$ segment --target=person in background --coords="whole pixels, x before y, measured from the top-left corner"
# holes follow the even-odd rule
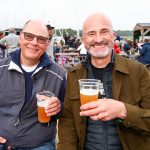
[[[49,37],[50,42],[51,41],[48,46],[46,51],[49,57],[54,61],[55,60],[54,53],[54,42],[55,42],[53,38],[54,30],[56,28],[53,27],[49,24],[46,25],[48,31]]]
[[[120,43],[117,39],[116,41],[115,39],[114,45],[113,49],[114,47],[114,51],[116,54],[120,54],[121,49],[120,48]]]
[[[129,40],[125,39],[124,42],[123,50],[125,51],[127,55],[130,55],[129,50],[130,52],[131,46],[131,42]]]
[[[45,51],[50,42],[48,32],[46,26],[41,21],[35,20],[30,20],[24,25],[23,29],[20,33],[19,38],[19,42],[20,48],[18,49],[9,57],[0,61],[0,98],[0,120],[2,120],[0,124],[0,150],[4,150],[8,146],[15,150],[55,150],[56,123],[62,112],[66,81],[66,70],[60,67],[52,61],[49,58]],[[54,93],[55,97],[48,101],[48,106],[44,109],[48,116],[52,116],[50,122],[46,123],[41,123],[38,121],[36,92],[46,91],[44,90]]]
[[[15,49],[19,46],[18,45],[19,38],[17,34],[16,36],[16,32],[14,28],[10,28],[9,30],[9,34],[6,36],[5,36],[0,40],[0,44],[4,45],[5,46],[6,46],[5,58],[6,57],[8,56],[11,55],[12,52],[16,50]]]
[[[0,38],[1,40],[4,36],[4,32],[0,30]]]
[[[145,43],[143,44],[141,49],[139,49],[140,57],[138,58],[139,62],[143,63],[144,64],[150,65],[150,39],[145,39]]]
[[[134,48],[136,53],[137,51],[139,54],[139,50],[143,49],[142,48],[143,43],[140,42],[139,39],[136,39],[134,43]]]
[[[5,57],[5,52],[6,46],[2,44],[0,44],[0,59],[6,58]],[[4,36],[3,30],[2,32],[0,29],[0,38],[1,40]]]
[[[97,13],[87,17],[83,25],[83,42],[88,53],[87,58],[77,65],[70,69],[68,73],[66,91],[63,114],[59,121],[58,130],[59,139],[58,150],[64,150],[65,147],[69,150],[149,150],[150,146],[150,78],[149,73],[145,66],[136,61],[127,59],[114,53],[113,49],[114,41],[114,34],[112,24],[109,18],[105,14]],[[78,80],[81,79],[97,79],[102,81],[105,94],[99,96],[99,100],[85,104],[81,106],[80,101],[79,85]]]
[[[67,32],[66,31],[64,38],[66,47],[67,46],[69,46],[69,44],[70,34]]]

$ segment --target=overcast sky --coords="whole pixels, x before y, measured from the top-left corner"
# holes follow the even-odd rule
[[[43,20],[46,24],[49,23],[56,28],[65,28],[80,29],[82,28],[82,24],[85,18],[90,14],[97,12],[101,12],[106,14],[111,19],[113,24],[114,30],[132,30],[137,23],[150,23],[150,0],[94,0],[0,0],[0,29],[3,30],[12,27],[17,27],[22,28],[25,22],[31,19],[38,19]]]

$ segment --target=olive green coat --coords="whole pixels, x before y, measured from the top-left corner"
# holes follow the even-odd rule
[[[115,64],[113,70],[113,98],[120,101],[124,102],[127,110],[127,116],[123,122],[116,122],[117,128],[122,145],[124,150],[150,150],[150,77],[148,71],[145,66],[136,62],[132,60],[129,60],[115,54]],[[67,88],[65,100],[63,117],[59,121],[59,139],[58,150],[84,150],[84,143],[86,132],[86,117],[82,117],[79,115],[80,109],[80,101],[78,79],[87,78],[87,72],[86,68],[82,64],[78,64],[78,65],[71,69],[68,74]]]

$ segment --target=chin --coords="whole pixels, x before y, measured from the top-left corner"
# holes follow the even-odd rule
[[[88,50],[88,52],[92,57],[97,58],[104,58],[110,55],[111,55],[112,49],[111,48],[107,48],[105,49],[100,51]]]

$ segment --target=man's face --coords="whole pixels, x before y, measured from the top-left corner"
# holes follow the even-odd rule
[[[84,45],[87,50],[88,53],[94,58],[104,58],[110,55],[111,55],[112,50],[114,42],[114,35],[110,25],[105,21],[99,20],[101,21],[93,20],[95,21],[91,21],[86,24],[84,29],[83,40]]]
[[[25,26],[23,30],[20,34],[19,38],[19,42],[21,50],[21,62],[27,61],[30,62],[38,63],[41,57],[45,51],[49,43],[48,39],[48,35],[46,27],[45,28],[43,24],[43,26],[38,22],[31,21]],[[38,36],[39,37],[34,37],[34,36]],[[45,38],[45,43],[44,41]]]
[[[52,37],[54,33],[54,29],[48,29],[48,33],[50,37]]]

